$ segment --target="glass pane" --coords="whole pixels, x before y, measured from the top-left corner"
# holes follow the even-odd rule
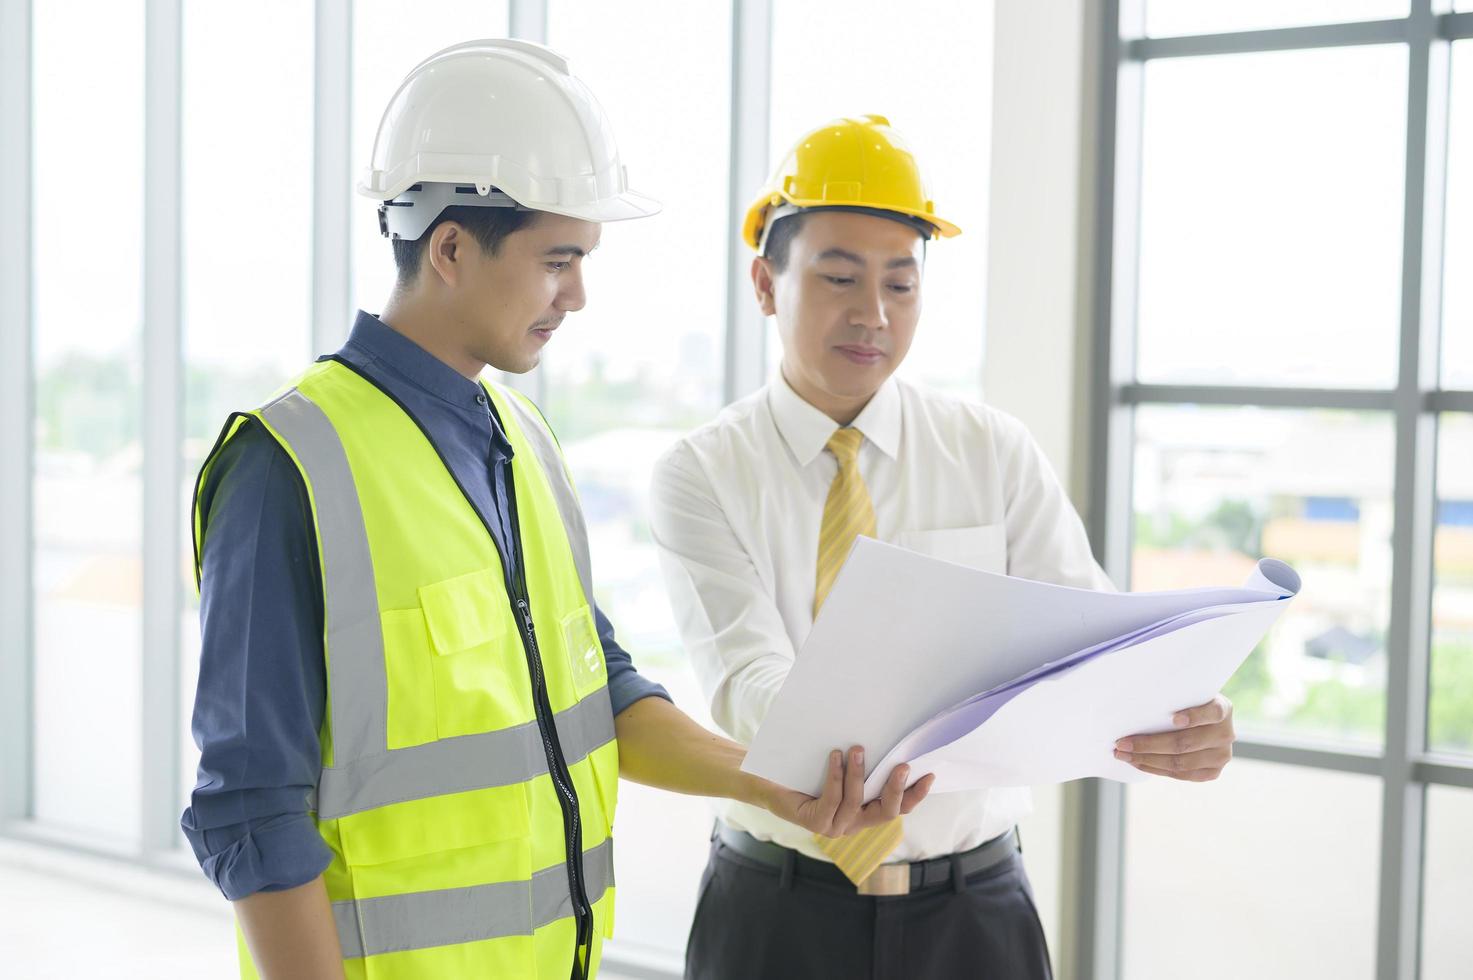
[[[1144,382],[1325,386],[1389,386],[1394,383],[1400,298],[1406,51],[1391,45],[1153,61],[1146,65],[1141,197],[1138,372]]]
[[[1468,927],[1470,911],[1473,907],[1473,837],[1468,831],[1473,825],[1473,791],[1433,785],[1427,791],[1423,932],[1421,980],[1450,980],[1466,976],[1469,963],[1473,963],[1473,933]]]
[[[1287,560],[1301,575],[1305,586],[1294,604],[1227,685],[1240,732],[1277,732],[1379,743],[1383,735],[1385,672],[1384,640],[1389,614],[1392,451],[1394,434],[1388,417],[1366,413],[1147,405],[1138,411],[1135,465],[1135,523],[1131,589],[1141,590],[1238,585],[1263,555]]]
[[[1445,388],[1473,389],[1473,277],[1463,272],[1473,266],[1473,42],[1463,41],[1453,46],[1450,112],[1443,296],[1442,375]]]
[[[141,458],[142,214],[144,9],[141,0],[79,0],[69,4],[33,4],[36,445],[35,466],[35,801],[37,818],[97,836],[133,840],[138,834],[140,767],[139,725],[141,661]]]
[[[656,459],[680,434],[710,419],[720,408],[727,257],[726,206],[731,11],[728,4],[646,0],[611,5],[595,0],[554,0],[549,5],[549,43],[569,58],[573,71],[589,85],[609,114],[633,187],[660,200],[665,210],[653,218],[604,224],[600,248],[583,264],[588,307],[571,316],[544,356],[545,408],[561,440],[588,518],[599,603],[642,672],[666,686],[679,705],[694,717],[704,717],[704,701],[681,649],[648,527],[647,482]],[[704,800],[672,796],[623,784],[616,860],[620,868],[619,943],[677,954],[683,950],[709,842],[710,812]],[[661,53],[657,72],[608,39],[625,34],[631,21],[641,24],[641,45]]]
[[[1213,3],[1202,0],[1147,0],[1145,5],[1147,33],[1152,36],[1163,36],[1216,33],[1386,19],[1407,16],[1408,0],[1239,0],[1233,3]]]
[[[508,0],[416,0],[412,16],[406,16],[406,5],[398,0],[355,0],[353,7],[353,107],[351,153],[352,181],[355,185],[369,161],[381,116],[404,77],[421,61],[441,49],[470,39],[504,37],[508,32]],[[371,313],[381,312],[396,276],[390,245],[379,233],[375,203],[347,189],[352,196],[353,304]],[[344,312],[343,334],[347,332],[349,310]]]
[[[1430,673],[1429,742],[1434,750],[1473,754],[1473,450],[1473,415],[1455,414],[1441,418],[1438,476],[1438,520],[1435,543],[1435,582]]]
[[[193,582],[188,507],[197,473],[229,412],[255,407],[308,363],[311,261],[314,21],[312,7],[290,0],[267,0],[243,8],[204,0],[186,0],[183,11],[183,236],[184,240],[183,329],[186,363],[183,450],[181,587],[185,596],[181,626],[182,778],[186,791],[193,788],[198,757],[189,729],[197,678],[199,642],[198,602]],[[242,221],[240,197],[222,192],[222,176],[238,171],[241,146],[272,147],[251,165],[251,178],[269,191],[270,211]],[[247,300],[245,287],[269,284],[271,301],[264,305]],[[259,51],[272,51],[273,71],[259,73]]]
[[[924,285],[924,314],[902,371],[907,376],[965,395],[979,395],[984,332],[992,60],[992,9],[990,4],[914,3],[898,19],[887,0],[780,0],[774,5],[773,24],[770,164],[775,164],[804,132],[835,117],[875,113],[886,116],[906,138],[917,157],[938,212],[964,229],[960,237],[934,241],[928,246]],[[780,351],[775,329],[768,332],[768,349],[775,365]],[[842,25],[883,24],[883,30],[845,30]],[[875,70],[880,66],[911,66],[906,70]],[[934,66],[945,66],[939,77]]]
[[[1136,980],[1241,980],[1300,980],[1311,977],[1370,980],[1374,972],[1381,788],[1376,778],[1236,759],[1216,782],[1192,785],[1159,778],[1128,788],[1124,883],[1123,976]]]

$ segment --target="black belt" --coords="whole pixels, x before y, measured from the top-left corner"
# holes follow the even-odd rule
[[[759,840],[747,833],[718,822],[714,837],[722,846],[745,858],[779,870],[784,876],[791,875],[855,888],[859,894],[878,896],[897,896],[948,884],[960,892],[967,877],[995,866],[1020,851],[1016,832],[1012,829],[968,851],[919,862],[882,865],[857,887],[832,863],[814,859],[778,844]]]

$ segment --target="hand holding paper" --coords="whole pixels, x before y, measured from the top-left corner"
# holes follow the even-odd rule
[[[1235,737],[1232,721],[1232,703],[1220,694],[1211,701],[1176,713],[1173,717],[1174,732],[1129,736],[1116,741],[1115,757],[1145,772],[1186,781],[1209,781],[1216,778],[1232,757],[1231,747]]]

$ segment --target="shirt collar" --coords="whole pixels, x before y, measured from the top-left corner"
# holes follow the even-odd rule
[[[826,414],[804,400],[793,389],[779,371],[769,388],[769,403],[780,434],[801,466],[806,466],[822,453],[829,439],[838,427]],[[901,402],[896,381],[892,376],[885,382],[851,424],[862,432],[866,439],[892,460],[897,459],[901,432]]]
[[[365,358],[418,388],[458,408],[482,414],[484,391],[479,382],[470,380],[373,315],[359,310],[348,339],[340,353],[345,359],[360,366]]]

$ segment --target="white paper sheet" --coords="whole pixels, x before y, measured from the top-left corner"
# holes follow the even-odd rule
[[[1245,587],[1120,594],[1076,589],[981,572],[861,537],[857,542],[746,758],[743,769],[801,791],[819,792],[828,751],[857,744],[867,747],[867,788],[876,791],[895,764],[913,760],[912,778],[936,771],[939,791],[989,785],[1036,784],[1093,775],[1133,779],[1139,772],[1112,757],[1113,741],[1126,734],[1168,729],[1173,711],[1211,699],[1299,589],[1298,575],[1281,562],[1265,560]]]

